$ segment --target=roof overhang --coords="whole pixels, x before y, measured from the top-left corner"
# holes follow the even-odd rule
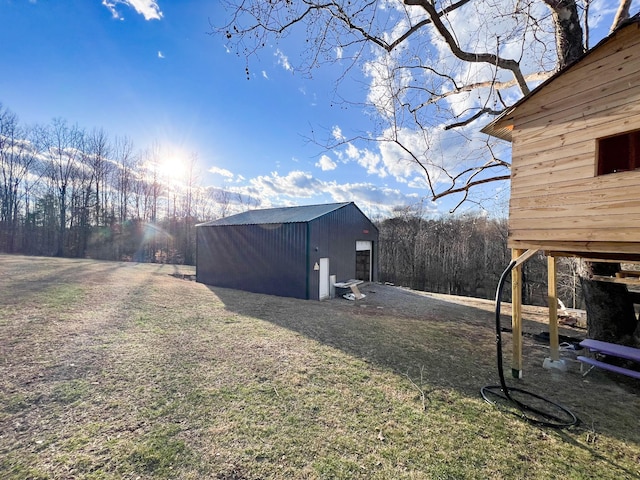
[[[507,109],[490,123],[480,130],[481,132],[510,142],[512,141],[512,132],[514,128],[514,121],[516,109],[532,97],[540,92],[543,88],[568,71],[576,64],[595,51],[613,39],[618,32],[632,26],[639,29],[640,23],[640,12],[620,24],[611,34],[603,39],[596,45],[579,58],[541,83],[539,86],[523,97],[513,105]]]
[[[509,108],[490,123],[480,130],[481,132],[500,139],[510,142],[512,141],[512,133],[514,126],[512,113],[515,111],[515,107]]]

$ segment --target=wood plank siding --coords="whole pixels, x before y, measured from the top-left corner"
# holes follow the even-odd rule
[[[581,60],[545,84],[536,92],[516,106],[505,118],[495,123],[499,128],[511,122],[512,158],[511,192],[509,226],[509,248],[536,248],[574,252],[602,252],[640,254],[640,169],[597,176],[597,145],[600,138],[640,129],[640,24],[636,22],[619,30]]]

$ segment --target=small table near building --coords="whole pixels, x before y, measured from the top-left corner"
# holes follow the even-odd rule
[[[338,288],[350,288],[353,296],[356,301],[366,296],[360,292],[357,286],[364,282],[361,280],[351,279],[344,282],[337,282],[333,285]],[[343,297],[347,298],[346,294],[345,296]]]

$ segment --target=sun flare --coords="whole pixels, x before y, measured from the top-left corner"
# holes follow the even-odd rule
[[[158,163],[158,171],[161,176],[175,180],[183,178],[186,172],[186,162],[184,158],[178,155],[166,155]]]

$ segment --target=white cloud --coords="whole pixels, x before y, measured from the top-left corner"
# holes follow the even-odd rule
[[[382,159],[380,155],[366,148],[360,149],[352,143],[348,143],[346,147],[342,150],[336,150],[339,159],[348,162],[354,162],[366,169],[367,173],[376,175],[380,178],[385,178],[388,174],[384,166],[381,162]]]
[[[343,135],[340,127],[336,125],[336,126],[333,127],[332,131],[332,135],[335,140],[340,141],[344,141],[345,139],[344,135]]]
[[[158,51],[157,56],[159,57],[157,58],[164,59],[165,57],[162,51]]]
[[[388,128],[377,139],[376,148],[372,149],[360,146],[353,142],[346,143],[342,148],[336,148],[333,152],[340,161],[347,164],[356,165],[366,170],[368,175],[374,175],[381,179],[392,177],[394,181],[407,187],[419,191],[422,195],[429,193],[429,181],[435,186],[451,180],[445,172],[454,174],[473,164],[482,164],[482,159],[487,150],[483,147],[486,139],[475,127],[471,126],[466,129],[456,130],[446,130],[441,127],[424,130],[414,130],[407,128]],[[340,130],[334,127],[334,137],[342,138]]]
[[[114,2],[110,2],[107,0],[102,0],[102,5],[107,7],[111,13],[113,18],[123,20],[123,19],[117,11],[115,7],[116,4]]]
[[[388,174],[386,169],[384,165],[381,161],[381,156],[367,149],[359,150],[359,157],[357,160],[359,165],[366,169],[368,174],[374,174],[381,178],[385,178]]]
[[[357,160],[359,156],[359,151],[357,147],[353,144],[351,143],[350,142],[344,152],[347,157],[348,158],[352,160]]]
[[[270,176],[259,176],[249,181],[252,187],[256,192],[260,192],[260,197],[278,197],[283,196],[303,198],[308,198],[318,193],[321,183],[317,180],[309,173],[295,170],[290,172],[285,176],[279,176],[277,172],[272,172]]]
[[[219,175],[228,178],[233,178],[233,173],[226,169],[219,168],[217,167],[211,167],[208,171],[213,174]]]
[[[289,62],[288,57],[279,49],[278,48],[274,54],[276,56],[278,65],[282,66],[285,70],[289,71],[293,71],[293,68]]]
[[[329,171],[334,170],[337,168],[337,164],[329,157],[326,155],[322,155],[320,159],[315,165],[315,166],[319,167],[323,171]]]
[[[388,142],[382,142],[379,147],[381,162],[385,171],[392,175],[397,182],[402,183],[407,183],[408,179],[415,177],[419,172],[419,166],[415,161],[404,149],[400,148],[397,144]],[[405,140],[413,143],[417,143],[414,135],[410,135],[410,132],[405,132],[411,136]]]
[[[156,0],[102,0],[102,5],[108,8],[114,19],[124,19],[118,11],[116,7],[121,4],[135,9],[137,13],[143,15],[146,20],[159,20],[164,16]]]
[[[406,194],[397,189],[381,186],[366,182],[358,183],[339,183],[335,181],[322,181],[313,177],[310,173],[297,170],[282,176],[275,172],[268,175],[259,176],[249,180],[249,185],[233,187],[233,192],[252,198],[260,198],[262,207],[270,206],[297,205],[305,203],[341,202],[354,201],[362,208],[377,215],[392,215],[395,209],[418,203],[422,198],[422,194]]]
[[[369,183],[352,183],[340,184],[336,182],[331,182],[324,185],[326,190],[330,195],[333,202],[342,202],[353,201],[360,207],[371,214],[385,216],[392,216],[396,209],[417,203],[423,198],[417,194],[405,194],[397,189],[382,187]],[[434,203],[429,203],[427,209],[435,213],[437,209]]]
[[[261,71],[263,78],[268,80],[269,78],[267,72],[264,70],[262,70],[262,73]]]

